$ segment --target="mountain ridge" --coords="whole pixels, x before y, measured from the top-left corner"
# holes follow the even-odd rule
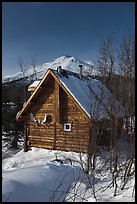
[[[31,64],[30,68],[29,66],[25,73],[25,75],[23,78],[23,73],[21,72],[19,72],[13,75],[8,76],[3,78],[2,83],[2,84],[6,84],[17,81],[22,81],[20,80],[26,79],[28,82],[29,78],[31,80],[35,80],[35,78],[40,79],[41,79],[46,72],[48,68],[51,68],[56,70],[60,65],[62,68],[63,69],[77,73],[79,73],[79,65],[82,65],[83,70],[83,74],[98,75],[97,71],[94,68],[93,70],[93,65],[94,65],[91,61],[90,64],[75,57],[67,55],[63,55],[50,62],[47,62],[41,65],[36,66],[35,69],[36,71],[36,75],[34,72],[34,68]]]

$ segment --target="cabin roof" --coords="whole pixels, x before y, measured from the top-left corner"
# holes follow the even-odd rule
[[[121,106],[120,102],[116,101],[106,87],[98,80],[92,78],[81,77],[79,75],[72,72],[68,72],[64,70],[63,74],[60,73],[56,70],[48,69],[48,70],[42,79],[39,83],[35,83],[36,87],[36,88],[33,93],[23,107],[18,113],[16,117],[16,119],[20,119],[20,117],[25,110],[31,105],[31,100],[35,97],[36,97],[41,86],[47,78],[50,72],[55,79],[62,87],[65,90],[70,94],[75,101],[81,108],[88,117],[89,118],[95,119],[99,119],[108,118],[110,109],[111,109],[111,114],[112,112],[119,117],[124,117],[125,113],[125,109]]]
[[[91,77],[79,77],[79,75],[71,73],[63,76],[59,74],[56,70],[52,70],[56,76],[61,82],[66,89],[70,92],[73,97],[90,118],[97,119],[109,118],[108,117],[111,108],[111,113],[115,114],[118,117],[124,117],[125,113],[125,109],[122,107],[121,103],[115,100],[115,99],[107,88],[98,80]]]

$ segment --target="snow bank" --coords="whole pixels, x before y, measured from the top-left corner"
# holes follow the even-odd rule
[[[93,191],[90,185],[88,185],[92,183],[92,176],[89,176],[83,172],[78,161],[79,155],[78,153],[70,152],[66,152],[54,150],[49,150],[38,148],[32,148],[32,151],[25,152],[22,150],[13,156],[9,158],[4,159],[2,166],[2,201],[5,202],[61,202],[65,201],[78,202],[85,201],[90,202],[94,202],[96,201],[93,195]],[[133,189],[134,181],[131,181],[128,188],[124,191],[118,192],[118,196],[113,197],[113,190],[109,188],[106,192],[101,191],[97,194],[98,202],[109,202],[116,201],[114,202],[124,201],[133,202],[136,200],[131,196]],[[109,180],[109,174],[105,174],[106,178],[104,176],[102,179],[98,178],[98,186],[100,186]],[[72,162],[69,160],[72,159]]]

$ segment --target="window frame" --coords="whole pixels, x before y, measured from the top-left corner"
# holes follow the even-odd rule
[[[70,132],[72,130],[71,123],[64,123],[64,131],[66,132]],[[69,128],[66,128],[66,126],[69,126]]]

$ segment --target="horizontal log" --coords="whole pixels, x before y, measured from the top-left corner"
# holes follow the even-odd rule
[[[79,123],[72,123],[72,127],[74,131],[79,131],[80,132],[84,131],[88,132],[89,131],[89,127],[86,125],[88,124],[82,125]]]
[[[38,145],[36,146],[40,145],[49,146],[53,148],[53,142],[42,142],[40,143],[36,141],[30,141],[30,143],[31,147],[33,145]]]
[[[56,135],[56,138],[59,142],[59,140],[66,141],[70,141],[74,142],[75,141],[79,141],[81,142],[84,141],[82,142],[87,141],[89,140],[89,137],[87,136],[82,136],[84,135],[76,137],[75,135],[69,136],[60,135]],[[37,138],[37,137],[41,139],[42,138],[48,138],[46,139],[50,138],[54,138],[54,134],[52,133],[41,134],[37,133],[33,133],[31,132],[29,136],[29,137],[33,137]]]
[[[68,102],[67,106],[69,110],[70,107],[70,109],[74,109],[78,111],[80,111],[80,109],[73,103]]]
[[[41,93],[42,96],[45,92],[45,95],[49,93],[54,92],[54,88],[53,84],[52,84],[48,86],[48,84],[47,84],[45,89],[44,87]]]
[[[36,144],[34,145],[39,145],[52,146],[53,148],[53,142],[41,142],[41,143],[34,140],[29,142],[31,143],[29,144],[33,145]]]
[[[54,132],[50,132],[50,131],[45,133],[43,132],[37,132],[39,131],[35,132],[30,131],[29,134],[29,136],[36,137],[46,137],[50,136],[53,137],[54,136]],[[58,136],[62,138],[63,137],[64,139],[63,135]]]
[[[39,141],[43,140],[46,141],[50,140],[53,141],[54,137],[54,135],[50,136],[52,135],[40,136],[36,135],[38,136],[32,135],[34,136],[30,135],[32,136],[28,136],[29,140],[34,140],[32,139],[36,140],[40,140]]]
[[[62,121],[72,121],[77,120],[79,122],[87,122],[87,121],[83,116],[79,115],[79,116],[75,113],[70,114],[68,115],[69,114],[65,115],[65,114],[62,116],[61,117]]]
[[[47,108],[54,107],[53,101],[46,101],[42,106],[43,109]]]
[[[83,148],[88,146],[88,144],[86,143],[77,143],[79,142],[72,143],[67,141],[66,143],[59,141],[61,142],[57,142],[56,140],[56,146],[60,146],[69,147],[76,147]]]
[[[47,103],[47,100],[46,103],[42,105],[42,108],[47,107],[53,107],[53,104],[51,103]]]
[[[53,149],[53,145],[47,145],[35,144],[31,144],[30,147],[35,147],[47,149]]]
[[[40,128],[40,130],[37,126],[36,128],[30,128],[30,131],[36,132],[34,131],[39,132],[46,132],[44,133],[49,132],[51,131],[52,133],[54,129],[53,127],[46,128],[48,127],[44,128]]]
[[[49,122],[45,122],[45,124],[44,122],[42,126],[39,126],[39,128],[43,127],[41,128],[45,127],[43,128],[47,127],[45,126],[50,127],[48,126],[53,127],[54,125],[54,123],[53,122],[47,123]],[[32,127],[37,127],[38,126],[37,122],[31,122],[30,120],[29,126]]]
[[[53,124],[52,126],[51,124],[47,122],[42,124],[43,125],[39,125],[37,122],[33,122],[36,123],[34,125],[32,124],[31,123],[30,128],[34,129],[38,128],[39,129],[46,129],[53,128]]]
[[[60,129],[56,129],[56,134],[57,136],[72,137],[77,137],[82,138],[82,137],[84,138],[89,137],[89,131],[84,130],[78,131],[80,130],[73,130],[69,132],[65,132],[64,130]],[[31,127],[29,133],[33,135],[33,134],[44,135],[42,134],[47,134],[49,133],[54,134],[54,128],[44,129],[45,128],[41,129],[35,128],[33,130]]]
[[[41,94],[46,93],[44,94],[49,93],[52,91],[54,91],[54,86],[51,84],[49,87],[48,85],[44,87],[45,86],[41,86],[42,90],[43,89],[41,93]]]
[[[36,135],[40,136],[44,135],[42,136],[50,134],[49,135],[51,134],[52,135],[54,135],[54,132],[50,130],[46,131],[40,131],[34,130],[30,130],[29,133],[29,135]]]
[[[39,96],[36,102],[36,99],[34,103],[33,101],[33,105],[40,107],[38,106],[42,106],[42,107],[48,104],[53,104],[54,98],[54,96],[50,95],[52,96],[47,96],[46,98],[46,96],[42,98],[43,97]]]
[[[38,106],[34,106],[36,107],[32,108],[32,112],[36,114],[39,113],[40,114],[41,112],[41,114],[46,112],[50,113],[54,113],[53,112],[54,107],[52,106],[49,107],[45,106],[46,107]]]
[[[63,137],[56,135],[56,140],[61,141],[66,141],[79,142],[84,142],[89,141],[89,138],[87,137],[80,137],[82,138],[78,137],[80,138],[72,137]]]
[[[82,122],[78,122],[73,124],[74,127],[78,127],[87,128],[88,130],[89,126],[88,122],[84,123]]]
[[[67,140],[69,139],[63,140],[63,138],[59,140],[57,138],[56,143],[57,144],[58,144],[66,146],[83,146],[88,145],[88,141],[86,140],[82,140],[84,141],[80,140],[81,141],[77,140]],[[49,137],[51,136],[47,137],[31,136],[28,137],[28,138],[30,142],[36,142],[40,144],[41,143],[49,143],[49,142],[53,143],[54,137]]]
[[[71,117],[70,116],[80,117],[83,118],[82,114],[80,113],[82,112],[77,112],[76,110],[72,109],[73,110],[64,111],[66,112],[62,111],[64,113],[63,116],[63,117],[67,116]]]
[[[86,153],[87,152],[87,148],[79,148],[73,147],[69,148],[71,147],[66,147],[56,146],[55,150],[56,148],[56,150],[67,151],[72,151],[77,152],[80,153],[78,152]],[[31,144],[30,149],[32,147],[36,147],[41,148],[53,150],[54,149],[52,145],[47,145],[43,144],[45,145],[37,144]]]
[[[69,137],[64,138],[66,137],[60,137],[56,136],[56,142],[59,143],[57,142],[67,143],[65,144],[69,143],[76,144],[74,143],[79,143],[84,144],[88,143],[89,139],[90,138],[84,138],[80,139]]]
[[[87,149],[85,148],[78,148],[74,147],[76,148],[71,147],[70,149],[70,147],[66,147],[56,146],[57,151],[58,150],[67,151],[82,152],[86,153],[87,151]]]
[[[39,100],[37,101],[45,102],[49,103],[54,101],[54,93],[50,93],[50,95],[48,96],[44,95],[39,97]]]
[[[64,134],[60,135],[56,134],[56,137],[59,141],[61,139],[65,140],[69,139],[70,140],[88,140],[89,136],[87,135],[83,136],[85,135],[74,135],[76,134],[72,135],[62,135]]]
[[[39,97],[40,98],[36,101],[32,101],[32,105],[35,105],[35,107],[39,107],[43,106],[43,107],[47,104],[53,104],[54,98],[52,97],[45,99],[47,98],[43,98]]]
[[[78,136],[74,135],[69,136],[71,135],[65,135],[61,134],[63,135],[57,135],[56,133],[56,138],[57,140],[68,141],[66,140],[70,141],[68,140],[73,141],[85,141],[89,140],[89,136],[85,135],[87,136],[85,136],[81,135],[83,136],[77,135]],[[38,132],[30,132],[30,133],[29,137],[33,137],[37,138],[35,137],[42,138],[46,138],[51,137],[49,138],[54,138],[54,133],[49,132],[49,133],[42,134],[41,132],[41,134]]]
[[[85,130],[77,130],[72,127],[72,130],[68,132],[66,131],[64,131],[64,135],[72,135],[70,134],[75,135],[88,135],[89,133],[89,131]]]
[[[42,125],[38,125],[37,123],[34,125],[29,125],[29,128],[32,130],[44,131],[45,129],[45,131],[50,129],[50,130],[54,129],[54,126],[49,124],[50,123],[45,123]],[[89,128],[88,128],[81,126],[78,125],[74,127],[74,122],[72,125],[72,130],[68,132],[67,133],[70,134],[72,133],[70,132],[81,133],[87,133],[89,132]],[[66,133],[67,132],[65,131],[64,130],[64,126],[56,126],[56,132],[60,132],[62,131]]]
[[[83,123],[85,124],[81,123],[83,122],[75,123],[71,121],[70,122],[68,121],[67,123],[71,123],[72,125],[72,127],[77,128],[83,128],[81,129],[86,128],[84,129],[89,129],[89,127],[88,123]],[[46,122],[44,123],[43,124],[41,127],[49,126],[47,127],[51,126],[54,126],[54,122],[49,122],[51,123]],[[65,123],[67,122],[65,121],[61,123],[56,123],[56,126],[60,128],[60,127],[64,128],[64,123]],[[35,122],[31,122],[31,120],[29,124],[31,128],[31,126],[37,126],[39,125]]]
[[[36,136],[41,137],[45,137],[50,135],[52,138],[54,135],[53,131],[52,134],[49,130],[49,132],[34,132],[30,131],[29,134],[30,135],[35,137]]]
[[[56,145],[55,147],[58,151],[58,149],[63,151],[64,150],[73,151],[80,152],[87,151],[88,148],[87,147],[83,148],[85,147],[72,147],[62,146],[58,146]]]
[[[28,136],[30,140],[34,140],[32,139],[36,140],[40,140],[38,141],[45,140],[45,141],[48,140],[46,141],[51,140],[53,141],[54,137],[54,135],[48,135],[44,136],[32,135],[34,136],[30,135],[32,136]]]
[[[87,134],[74,134],[76,133],[72,134],[74,133],[68,134],[60,133],[59,135],[56,131],[56,138],[60,139],[63,138],[65,139],[63,140],[70,138],[71,140],[76,139],[85,139],[85,140],[89,138],[90,136]]]
[[[46,104],[50,104],[49,103],[45,104],[46,103],[42,103],[38,106],[37,107],[41,109],[39,110],[47,110],[45,109],[49,110],[47,109],[52,110],[50,109],[55,107],[52,105],[50,106]],[[51,102],[50,102],[51,104],[53,103]]]
[[[41,125],[40,125],[36,122],[34,122],[34,126],[32,123],[30,126],[30,128],[34,129],[38,128],[39,129],[46,129],[53,128],[53,125],[49,124],[51,123],[46,122]],[[37,119],[37,118],[36,117],[36,119]]]
[[[31,140],[30,143],[31,144],[43,145],[47,146],[48,145],[52,146],[53,144],[53,142],[51,141],[46,141],[48,142],[43,141]]]
[[[42,135],[38,134],[30,134],[29,137],[33,137],[38,138],[36,137],[41,138],[50,138],[48,137],[53,138],[54,136],[54,134],[49,133],[47,134],[42,134],[44,135],[40,134]]]

